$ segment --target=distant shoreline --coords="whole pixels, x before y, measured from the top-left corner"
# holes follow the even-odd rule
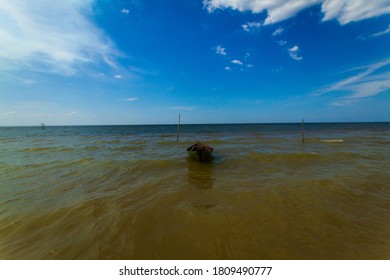
[[[178,126],[174,122],[169,124],[76,124],[62,125],[52,124],[54,125],[47,124],[46,127],[112,127],[119,126],[117,127],[124,126]],[[184,123],[179,125],[184,126],[189,126],[194,125],[192,126],[209,125],[245,125],[282,125],[301,124],[301,122],[269,122],[265,123]],[[354,121],[342,122],[344,121],[336,122],[315,122],[305,121],[305,124],[363,124],[367,124],[371,123],[375,124],[382,123],[390,123],[390,121],[360,121],[352,122]],[[41,124],[37,125],[18,125],[0,126],[0,128],[10,128],[14,127],[16,128],[20,128],[27,127],[25,128],[34,127],[41,128]]]

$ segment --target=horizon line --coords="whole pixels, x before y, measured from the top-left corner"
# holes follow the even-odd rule
[[[59,124],[47,125],[45,122],[45,127],[75,127],[98,126],[158,126],[179,125],[176,123],[166,123],[160,124],[154,123],[150,124],[144,123],[146,124]],[[180,123],[181,126],[186,125],[264,125],[271,124],[269,125],[276,124],[301,124],[302,121],[296,122],[257,122],[223,123]],[[390,123],[390,121],[315,121],[311,122],[302,120],[305,124],[338,124],[345,123],[343,124],[354,123]],[[0,128],[19,127],[41,127],[41,124],[37,125],[0,125]]]

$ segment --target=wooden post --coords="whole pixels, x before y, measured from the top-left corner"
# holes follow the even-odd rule
[[[178,143],[179,136],[180,122],[180,113],[178,116],[178,120],[177,135],[177,141]]]
[[[304,143],[304,139],[305,141],[304,136],[304,119],[302,119],[301,130],[301,135],[302,143]]]

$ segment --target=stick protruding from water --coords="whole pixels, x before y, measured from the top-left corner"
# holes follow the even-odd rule
[[[301,128],[301,138],[303,144],[305,140],[304,131],[304,119],[302,119]]]
[[[176,137],[177,135],[177,143],[179,139],[179,135],[180,123],[180,113],[178,116],[178,122],[177,133]]]

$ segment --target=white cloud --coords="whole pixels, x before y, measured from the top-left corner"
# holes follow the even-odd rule
[[[232,70],[231,67],[227,66],[225,68],[226,71],[231,71]]]
[[[226,49],[224,48],[220,45],[218,45],[215,49],[217,54],[225,56],[227,55]]]
[[[288,48],[288,52],[291,58],[293,58],[295,60],[301,60],[304,58],[300,56],[299,57],[298,50],[299,52],[299,48],[296,44],[295,46],[289,49]]]
[[[272,69],[271,68],[271,72],[277,73],[283,71],[283,67],[276,67]]]
[[[365,71],[357,74],[346,79],[340,81],[330,86],[320,93],[324,93],[343,89],[346,87],[348,87],[357,83],[366,77],[371,75],[373,72],[390,64],[390,59],[387,59],[373,64],[352,69],[350,71],[365,69]]]
[[[264,22],[264,25],[273,24],[290,18],[294,16],[299,12],[307,8],[317,4],[322,4],[321,10],[324,14],[323,19],[324,21],[336,19],[341,24],[346,24],[353,21],[358,21],[390,13],[390,6],[388,0],[310,0],[292,0],[288,1],[282,0],[273,0],[275,1],[263,0],[204,0],[203,2],[205,7],[210,13],[217,9],[222,9],[229,8],[241,11],[250,11],[254,13],[260,13],[267,9],[267,17]]]
[[[341,24],[343,25],[354,21],[358,21],[366,19],[371,18],[390,13],[390,6],[388,0],[369,0],[371,1],[363,0],[327,0],[323,2],[322,7],[322,11],[324,14],[323,21],[335,19]]]
[[[1,112],[0,115],[13,115],[19,112],[17,111],[14,110],[14,111]]]
[[[370,37],[377,37],[390,33],[390,25],[387,27],[388,28],[383,31],[372,34]]]
[[[278,27],[272,34],[274,36],[278,36],[285,30],[281,27]]]
[[[244,65],[242,64],[244,63],[239,60],[235,59],[231,61],[231,63],[239,65]]]
[[[122,12],[120,13],[129,14],[130,11],[127,9],[124,8],[120,11]]]
[[[6,112],[5,113],[3,118],[1,117],[2,113],[0,111],[0,125],[31,125],[36,126],[42,123],[46,123],[47,125],[60,124],[67,124],[68,121],[74,120],[82,116],[82,112],[78,112],[72,108],[66,108],[57,104],[45,102],[9,102],[6,106],[12,108],[12,111]],[[76,124],[80,124],[79,122],[75,121]]]
[[[0,70],[27,70],[68,75],[75,74],[80,65],[91,63],[104,62],[113,67],[114,63],[109,59],[117,54],[112,42],[104,33],[88,19],[92,15],[94,0],[55,1],[47,0],[26,1],[22,0],[0,0]]]
[[[290,52],[290,57],[295,60],[301,60],[304,58],[300,56],[296,53]]]
[[[139,100],[139,98],[133,97],[131,98],[127,98],[126,101],[130,101],[130,102],[134,101]]]
[[[276,42],[281,46],[283,46],[287,44],[287,41],[283,40],[280,40]]]
[[[347,78],[330,85],[314,94],[315,95],[320,95],[333,92],[340,92],[347,93],[336,101],[331,104],[335,106],[346,106],[355,103],[364,98],[375,96],[382,93],[390,91],[390,70],[385,70],[390,64],[390,59],[386,59],[375,63],[352,69],[349,72],[359,71],[360,72]]]
[[[117,79],[122,79],[123,77],[123,76],[118,74],[118,75],[113,76]]]
[[[105,63],[113,68],[118,69],[118,66],[111,60],[105,55],[103,55],[103,59]]]
[[[319,0],[292,0],[288,1],[282,0],[276,0],[272,1],[264,0],[251,0],[253,1],[245,0],[204,0],[203,2],[208,11],[211,12],[217,9],[229,8],[241,11],[251,11],[254,13],[260,13],[267,9],[268,15],[264,22],[264,25],[271,24],[282,21],[296,15],[300,11],[314,4],[322,2]]]
[[[383,75],[374,75],[368,79],[363,79],[359,82],[350,85],[343,88],[342,90],[351,93],[344,96],[335,101],[330,105],[337,106],[348,106],[358,102],[366,98],[375,96],[390,90],[390,72],[388,72]]]
[[[354,86],[349,88],[353,90],[353,94],[346,96],[346,98],[351,99],[358,99],[367,97],[374,96],[389,89],[390,89],[390,72],[386,73],[385,78],[380,78],[379,75],[375,75],[371,78],[374,80],[368,81],[364,81],[360,84]]]
[[[242,25],[242,28],[246,31],[248,32],[257,30],[258,29],[261,27],[261,23],[259,22],[247,22],[247,23]]]

